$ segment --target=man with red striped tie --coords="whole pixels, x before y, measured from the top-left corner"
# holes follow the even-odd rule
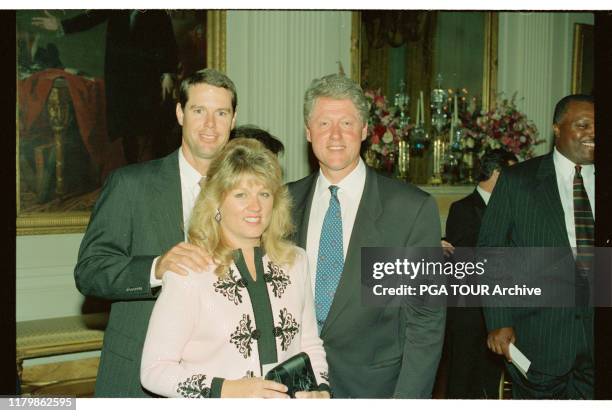
[[[525,378],[513,365],[507,365],[513,384],[513,397],[528,399],[592,399],[594,381],[593,346],[593,308],[588,306],[590,289],[587,277],[591,267],[594,244],[595,194],[594,158],[595,146],[595,122],[593,97],[586,95],[570,95],[560,100],[555,107],[553,126],[556,147],[549,154],[518,164],[506,170],[500,177],[484,216],[478,245],[486,247],[552,247],[575,249],[575,304],[564,307],[518,308],[499,307],[485,308],[489,348],[497,354],[503,354],[510,362],[509,344],[513,343],[532,363]]]

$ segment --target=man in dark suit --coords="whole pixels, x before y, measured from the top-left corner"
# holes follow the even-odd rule
[[[446,398],[453,399],[497,399],[500,377],[503,367],[501,360],[487,349],[486,344],[487,334],[482,309],[477,307],[448,308],[444,356],[446,360],[447,377]],[[458,258],[462,257],[470,257],[474,253],[468,249],[476,247],[482,219],[488,202],[502,169],[519,162],[512,152],[501,149],[487,151],[480,161],[480,169],[477,186],[471,194],[464,198],[451,204],[446,224],[446,240],[453,247],[466,248],[456,253],[456,261],[473,261],[473,258]]]
[[[551,247],[566,248],[568,253],[571,247],[577,248],[576,262],[569,254],[569,270],[575,269],[577,282],[582,284],[583,250],[593,248],[594,208],[594,165],[595,133],[594,104],[591,96],[571,94],[556,104],[553,125],[555,144],[553,152],[527,161],[510,168],[501,175],[484,216],[478,244],[485,247]],[[571,307],[514,308],[494,307],[485,309],[489,349],[510,359],[509,344],[513,343],[532,362],[525,379],[512,364],[506,365],[513,381],[513,398],[593,399],[593,308],[576,305]]]
[[[431,196],[412,185],[382,176],[366,167],[359,155],[361,143],[366,137],[369,106],[360,86],[342,75],[330,75],[313,81],[305,95],[304,112],[306,136],[319,163],[319,171],[288,186],[294,202],[293,218],[297,226],[295,242],[307,250],[313,283],[317,318],[330,369],[329,380],[334,397],[381,398],[389,397],[430,398],[443,342],[445,312],[442,308],[420,307],[375,307],[362,303],[360,265],[362,247],[439,247],[440,222],[436,203]]]
[[[198,271],[207,266],[207,259],[198,247],[185,242],[190,213],[199,192],[199,181],[205,176],[211,161],[227,142],[235,122],[237,97],[234,85],[229,78],[215,70],[206,69],[197,72],[183,80],[180,90],[180,101],[176,106],[177,119],[182,128],[182,145],[178,150],[164,158],[122,168],[112,173],[107,180],[93,210],[91,219],[82,242],[75,271],[76,284],[82,294],[113,300],[109,323],[106,329],[95,393],[98,397],[146,397],[151,395],[140,386],[140,360],[149,319],[164,271],[170,270],[186,276],[185,267]]]
[[[167,155],[171,151],[165,148],[166,137],[156,136],[162,126],[161,121],[171,116],[172,110],[162,111],[162,101],[166,98],[171,99],[178,62],[178,50],[171,19],[165,10],[89,10],[61,21],[46,11],[44,17],[36,17],[31,20],[34,25],[49,30],[69,34],[85,31],[103,23],[107,24],[106,31],[104,76],[106,101],[107,127],[110,140],[123,139],[124,153],[129,164]]]

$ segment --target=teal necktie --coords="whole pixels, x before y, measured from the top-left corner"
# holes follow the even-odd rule
[[[342,222],[340,204],[337,194],[339,187],[332,185],[329,188],[331,195],[328,209],[324,218],[320,239],[317,262],[317,267],[315,287],[315,302],[317,323],[320,333],[328,314],[342,273],[344,260]]]

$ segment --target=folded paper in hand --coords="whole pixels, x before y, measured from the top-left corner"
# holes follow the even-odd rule
[[[288,389],[287,394],[294,399],[296,391],[310,391],[317,390],[318,386],[316,380],[310,361],[309,357],[306,353],[302,352],[275,366],[265,376],[265,380],[272,380],[286,385]]]
[[[509,350],[510,356],[514,365],[525,378],[528,378],[527,373],[530,366],[531,362],[513,343],[509,343]]]

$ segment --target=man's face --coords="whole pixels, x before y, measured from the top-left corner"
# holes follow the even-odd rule
[[[558,151],[574,163],[582,165],[590,164],[594,163],[595,137],[594,103],[586,102],[572,101],[568,104],[566,112],[559,123],[553,125],[553,129],[555,136],[555,145]]]
[[[337,183],[350,173],[358,165],[361,142],[367,137],[367,124],[362,121],[354,104],[348,99],[335,99],[322,96],[315,101],[306,129],[307,140],[312,143],[313,151],[318,160],[322,171],[332,183]]]
[[[207,84],[197,84],[190,87],[188,91],[188,100],[183,108],[177,103],[176,112],[178,122],[182,127],[182,147],[186,159],[196,168],[202,164],[207,166],[211,159],[215,157],[227,142],[231,130],[234,126],[236,115],[232,109],[231,91]]]

